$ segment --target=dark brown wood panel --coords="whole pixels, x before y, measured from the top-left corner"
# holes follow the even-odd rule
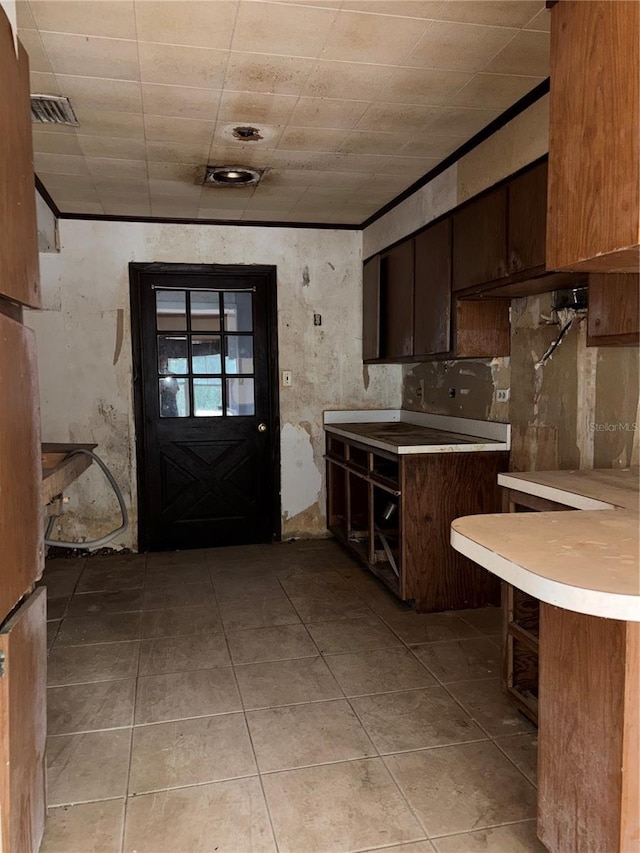
[[[463,453],[427,454],[401,458],[401,490],[404,496],[402,519],[403,564],[406,568],[406,583],[407,597],[416,599],[418,611],[433,611],[476,607],[500,604],[500,580],[453,549],[450,544],[450,524],[457,517],[479,513],[499,512],[501,507],[501,496],[496,476],[508,468],[508,453],[499,452],[481,453]]]
[[[483,284],[505,277],[508,273],[507,254],[507,189],[504,184],[481,196],[456,211],[453,216],[453,290],[457,291]]]
[[[447,218],[415,236],[415,285],[414,308],[414,339],[413,354],[418,356],[450,352],[451,346],[451,275],[452,229],[451,218]]]
[[[639,265],[638,245],[640,238],[640,99],[638,67],[640,60],[640,5],[634,0],[562,0],[551,9],[551,65],[549,187],[547,231],[547,267],[551,269],[580,269],[607,272],[636,272]]]
[[[477,358],[486,357],[508,356],[510,352],[509,302],[505,300],[487,300],[463,301],[455,299],[455,353],[460,358],[473,357]]]
[[[40,521],[41,485],[42,477],[40,448],[38,378],[35,339],[33,331],[0,313],[0,363],[3,367],[0,388],[0,493],[3,497],[0,515],[0,620],[10,611],[43,572],[43,532]]]
[[[46,590],[39,587],[0,629],[0,646],[2,674],[0,681],[0,844],[3,853],[37,853],[43,834],[46,809],[45,783],[46,697]]]
[[[544,269],[545,261],[547,197],[547,162],[542,162],[533,168],[519,175],[508,184],[509,201],[508,228],[508,253],[509,273],[515,273],[537,267]]]
[[[376,255],[363,264],[363,360],[365,361],[378,358],[380,353],[380,256]]]
[[[0,295],[32,307],[40,307],[40,290],[30,105],[29,61],[26,51],[20,44],[17,58],[11,27],[4,12],[0,7],[0,129],[0,273]]]
[[[412,356],[413,350],[414,308],[413,304],[414,282],[414,248],[413,239],[408,239],[381,256],[381,355],[389,359],[397,357]]]
[[[588,339],[588,346],[621,346],[638,345],[640,341],[640,274],[590,274],[589,279]]]
[[[623,801],[623,742],[625,727],[625,687],[638,690],[638,673],[632,674],[633,684],[627,686],[627,623],[572,612],[541,603],[538,835],[551,853],[570,851],[622,851],[638,849],[633,846],[621,846],[621,805]],[[638,772],[638,753],[627,767],[629,777]]]

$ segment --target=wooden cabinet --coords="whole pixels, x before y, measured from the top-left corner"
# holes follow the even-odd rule
[[[417,234],[414,240],[415,250],[414,334],[414,355],[423,356],[450,352],[452,348],[451,323],[451,310],[452,306],[451,287],[452,224],[450,218],[446,218]]]
[[[45,789],[46,691],[46,590],[40,587],[12,616],[0,629],[0,848],[7,853],[35,853],[39,848],[44,828],[46,808]]]
[[[548,173],[547,162],[543,161],[516,176],[508,185],[508,274],[517,274],[525,270],[537,270],[544,273],[545,261],[547,189],[547,177]]]
[[[476,513],[498,511],[500,504],[499,489],[496,484],[497,474],[506,469],[509,454],[505,452],[447,453],[396,455],[327,432],[327,515],[329,531],[399,597],[414,604],[417,610],[425,612],[485,606],[498,603],[501,591],[497,579],[451,548],[449,541],[451,523],[455,517]]]
[[[0,274],[0,292],[9,299],[32,307],[40,307],[39,263],[38,254],[29,83],[29,65],[27,53],[20,44],[17,59],[10,23],[0,8],[0,129]]]
[[[380,356],[380,257],[377,255],[363,263],[363,361],[374,360]]]
[[[507,190],[505,185],[501,185],[464,205],[453,214],[453,291],[461,291],[506,277],[508,272],[507,253]]]
[[[640,264],[639,246],[640,242],[640,5],[634,0],[562,0],[551,8],[551,72],[548,215],[547,220],[547,267],[554,269],[579,270],[598,272],[636,272]]]
[[[409,239],[395,246],[380,256],[380,343],[381,355],[387,359],[395,359],[413,355],[413,330],[414,308],[413,302],[414,282],[414,250],[413,239]]]
[[[587,346],[621,346],[638,345],[640,341],[640,274],[590,274],[589,279],[588,335]]]

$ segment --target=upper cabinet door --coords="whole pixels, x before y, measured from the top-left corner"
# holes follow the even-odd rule
[[[506,276],[508,272],[507,255],[507,188],[503,185],[479,197],[455,212],[453,216],[453,290],[458,291],[497,280]]]
[[[640,4],[635,0],[562,0],[551,8],[551,69],[547,267],[553,269],[601,272],[636,272],[639,266],[640,218],[640,98],[638,69],[640,61]]]
[[[380,257],[377,255],[363,263],[363,361],[374,360],[378,358],[380,354]]]
[[[416,235],[415,240],[414,355],[442,354],[451,351],[451,273],[452,229],[451,218],[447,218]]]
[[[401,358],[413,355],[413,336],[414,312],[413,308],[414,280],[414,240],[410,239],[396,246],[381,256],[381,355],[388,359]]]
[[[32,139],[30,104],[28,56],[20,44],[17,58],[10,24],[4,12],[0,7],[0,283],[0,296],[33,307],[40,307],[40,294]]]
[[[545,267],[545,255],[547,196],[547,163],[543,162],[515,178],[508,183],[509,203],[508,228],[509,259],[509,273],[514,274],[537,267]]]

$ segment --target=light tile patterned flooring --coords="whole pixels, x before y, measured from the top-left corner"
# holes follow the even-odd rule
[[[492,609],[425,615],[411,613],[333,542],[324,540],[215,550],[49,561],[44,578],[49,595],[48,782],[49,813],[42,853],[321,853],[380,850],[396,853],[521,853],[544,850],[535,837],[536,731],[510,704],[500,691],[499,611]]]

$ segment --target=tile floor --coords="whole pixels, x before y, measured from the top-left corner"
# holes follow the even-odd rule
[[[492,609],[428,615],[412,614],[333,542],[325,540],[268,546],[50,561],[44,576],[49,598],[48,777],[49,816],[41,853],[336,853],[382,849],[392,853],[521,853],[544,850],[535,837],[536,730],[510,706],[500,689],[499,612]]]

